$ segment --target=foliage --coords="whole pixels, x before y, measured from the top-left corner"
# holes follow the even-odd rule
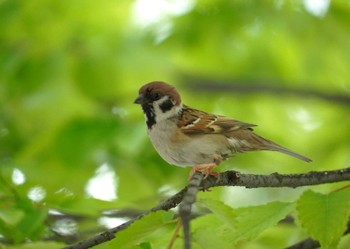
[[[323,248],[335,248],[347,227],[347,218],[350,214],[350,200],[349,189],[333,192],[327,195],[324,195],[310,191],[306,191],[300,198],[297,206],[298,216],[302,225],[312,237],[318,240]],[[317,212],[314,211],[316,207]]]
[[[230,208],[224,204],[218,201],[208,200],[203,201],[207,207],[220,219],[222,219],[223,226],[227,226],[227,222],[232,231],[230,233],[230,241],[236,244],[238,242],[242,240],[251,239],[255,238],[263,231],[278,223],[282,219],[290,213],[293,209],[294,205],[289,203],[273,202],[264,205],[258,206],[253,206],[235,209]],[[222,211],[228,209],[224,213],[222,216]]]
[[[135,244],[137,245],[144,241],[148,241],[149,237],[159,229],[164,226],[168,223],[168,225],[171,221],[163,212],[165,211],[158,211],[160,212],[152,213],[141,220],[131,225],[128,229],[120,232],[114,241],[110,242],[111,248],[128,248]]]
[[[29,1],[5,0],[0,3],[0,248],[56,248],[88,237],[150,208],[186,185],[188,170],[167,165],[156,153],[148,140],[141,110],[132,103],[141,84],[154,80],[164,80],[178,87],[186,104],[210,112],[231,116],[246,122],[258,124],[257,133],[309,157],[314,161],[310,166],[289,157],[271,152],[246,153],[223,163],[217,170],[235,169],[249,173],[294,173],[346,167],[350,163],[349,103],[338,101],[350,93],[350,7],[347,1],[332,1],[324,10],[307,7],[307,1],[275,1],[167,0],[146,6],[140,1],[112,0],[92,1]],[[349,214],[348,190],[335,191],[343,184],[331,184],[304,189],[265,189],[219,188],[200,194],[201,201],[196,210],[200,216],[193,221],[192,233],[194,248],[212,248],[216,245],[227,249],[234,243],[241,248],[267,248],[288,246],[310,236],[318,240],[324,248],[340,245],[347,249],[346,238],[342,237]],[[164,214],[156,213],[137,222],[123,233],[133,235],[134,240],[129,241],[130,248],[162,248],[169,242],[175,226]],[[198,79],[235,86],[241,85],[254,89],[263,85],[285,89],[298,89],[302,92],[283,95],[273,91],[250,94],[244,92],[192,90]],[[297,217],[297,224],[289,225],[277,223],[287,216]],[[99,248],[111,248],[122,241],[122,237]],[[182,248],[181,239],[177,239],[174,248]],[[204,215],[208,208],[212,213]]]

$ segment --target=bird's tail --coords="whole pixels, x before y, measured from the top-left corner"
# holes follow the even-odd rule
[[[285,148],[276,144],[276,145],[270,147],[269,149],[271,150],[280,152],[294,157],[304,161],[306,162],[310,162],[313,161],[309,158],[295,152]]]
[[[259,140],[260,144],[261,145],[263,150],[268,150],[275,151],[289,155],[304,161],[306,162],[310,162],[313,161],[309,158],[290,150],[271,141],[261,137],[253,133],[256,137],[254,138],[257,140]]]

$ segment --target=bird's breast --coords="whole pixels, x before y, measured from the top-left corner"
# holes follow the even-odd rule
[[[151,129],[148,129],[148,134],[152,144],[160,156],[166,161],[171,164],[178,166],[188,166],[181,159],[181,149],[179,149],[178,138],[177,130],[177,126],[175,122],[170,121],[166,120],[155,124]]]

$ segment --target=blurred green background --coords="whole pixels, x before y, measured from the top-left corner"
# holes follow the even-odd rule
[[[19,249],[24,241],[49,239],[70,242],[87,237],[105,227],[116,225],[134,212],[143,211],[150,208],[186,185],[189,168],[184,169],[168,165],[157,154],[148,140],[142,110],[132,103],[141,85],[154,80],[165,81],[177,87],[185,103],[192,107],[232,117],[242,121],[259,125],[255,130],[259,134],[313,159],[311,165],[274,152],[259,152],[240,155],[222,164],[217,170],[222,171],[232,169],[247,173],[295,173],[342,168],[350,165],[350,1],[298,1],[157,0],[45,1],[32,1],[2,0],[0,6],[0,249],[15,243]],[[234,207],[262,204],[272,200],[290,201],[296,199],[304,189],[272,189],[216,188],[199,196],[219,199]],[[284,232],[285,241],[293,234],[294,242],[298,241],[301,231]],[[312,188],[327,192],[335,185],[325,185]],[[114,210],[114,219],[101,215],[106,210]],[[44,248],[49,248],[47,242],[42,242]]]

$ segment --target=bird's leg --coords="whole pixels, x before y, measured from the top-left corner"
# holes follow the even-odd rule
[[[196,171],[197,172],[201,172],[204,176],[203,180],[204,179],[206,178],[210,175],[212,175],[218,178],[219,177],[219,173],[217,172],[211,172],[211,170],[218,164],[214,163],[206,163],[204,164],[200,164],[193,167],[189,174],[189,180],[191,180]]]

